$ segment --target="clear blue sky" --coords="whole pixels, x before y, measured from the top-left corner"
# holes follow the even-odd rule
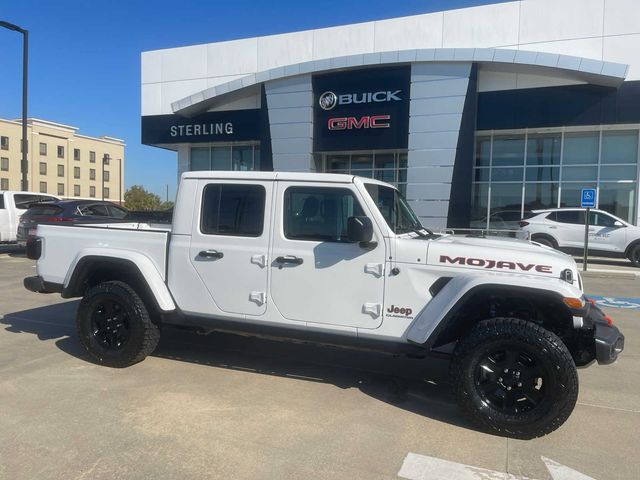
[[[48,1],[26,0],[1,0],[0,19],[17,24],[30,31],[30,49],[29,116],[36,117],[79,127],[81,133],[98,136],[103,134],[125,139],[126,145],[125,186],[140,184],[164,197],[165,185],[169,184],[171,198],[176,188],[176,153],[140,145],[140,52],[150,50],[331,26],[492,3],[497,1],[467,0],[355,0],[350,1],[262,0],[147,0],[64,0]],[[0,118],[18,118],[21,114],[21,35],[0,28]]]

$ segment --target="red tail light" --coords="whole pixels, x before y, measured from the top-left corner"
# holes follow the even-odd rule
[[[62,217],[47,217],[49,218],[45,219],[45,222],[70,222],[74,220],[72,218]]]
[[[525,221],[521,221],[520,220],[519,225],[520,228],[525,227],[529,225],[529,222]]]

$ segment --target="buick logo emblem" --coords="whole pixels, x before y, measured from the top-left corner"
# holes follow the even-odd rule
[[[331,110],[338,104],[338,97],[334,92],[328,91],[321,94],[319,98],[319,106],[324,110]]]

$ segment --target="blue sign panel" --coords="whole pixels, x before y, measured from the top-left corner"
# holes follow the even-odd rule
[[[581,202],[581,208],[595,208],[596,204],[596,189],[582,189]]]

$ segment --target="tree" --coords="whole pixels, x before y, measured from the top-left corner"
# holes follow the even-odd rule
[[[134,185],[127,190],[124,195],[125,207],[130,210],[138,211],[161,210],[161,200],[159,196],[153,193],[146,191],[141,185]]]

